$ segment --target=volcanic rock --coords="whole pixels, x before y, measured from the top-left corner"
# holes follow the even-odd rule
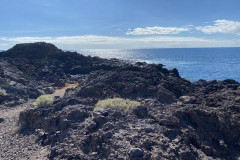
[[[199,80],[193,83],[181,77],[176,69],[168,70],[161,64],[149,64],[141,62],[127,62],[115,59],[103,59],[96,57],[87,57],[75,52],[63,52],[51,44],[43,43],[36,43],[32,44],[20,44],[5,52],[0,54],[0,87],[7,91],[7,95],[0,97],[0,109],[18,106],[20,109],[23,105],[26,109],[19,114],[19,130],[17,134],[25,137],[38,136],[36,142],[44,147],[49,148],[49,155],[44,158],[52,159],[171,159],[226,159],[233,160],[239,158],[240,152],[240,84],[234,80],[212,81]],[[95,104],[100,100],[117,97],[141,102],[141,106],[137,107],[131,112],[127,112],[109,109],[94,111]],[[56,98],[51,106],[34,108],[31,103],[39,96],[43,94],[50,94],[70,83],[79,84],[76,88],[68,89],[63,96]],[[18,159],[18,157],[9,154],[8,159]],[[4,151],[0,151],[0,155],[6,155]],[[9,114],[4,111],[4,117]],[[12,141],[6,144],[11,145]],[[2,148],[9,147],[3,145]]]
[[[3,118],[0,118],[0,123],[1,123],[5,120]]]
[[[134,108],[132,112],[134,112],[132,113],[138,116],[138,117],[143,118],[147,116],[148,116],[148,112],[147,107],[141,106],[136,106],[138,107]]]
[[[19,58],[36,59],[40,59],[48,57],[54,56],[63,52],[64,51],[62,51],[52,44],[43,42],[37,42],[35,43],[29,43],[17,44],[12,48],[8,50],[7,50],[5,54],[9,57],[14,58]]]
[[[140,158],[144,156],[144,152],[139,148],[132,148],[130,149],[128,155],[129,153],[130,158]]]

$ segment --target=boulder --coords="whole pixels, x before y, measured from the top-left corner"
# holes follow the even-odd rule
[[[144,153],[142,149],[138,148],[131,148],[128,153],[131,159],[132,158],[142,158],[144,155]]]
[[[44,89],[45,94],[53,94],[54,92],[54,88],[52,87],[48,87]]]
[[[1,123],[5,120],[3,118],[0,118],[0,123]]]
[[[197,100],[196,99],[194,96],[182,96],[178,99],[183,103],[187,103],[185,104],[193,103]]]
[[[86,127],[88,131],[92,131],[96,129],[97,127],[97,123],[93,121],[89,123]]]
[[[132,113],[139,117],[139,118],[143,118],[148,116],[148,111],[147,107],[143,106],[137,106],[137,107],[133,109]]]

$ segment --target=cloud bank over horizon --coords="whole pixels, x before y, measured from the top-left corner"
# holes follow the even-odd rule
[[[0,15],[1,19],[0,32],[0,49],[8,49],[17,43],[43,41],[52,43],[63,49],[74,49],[85,48],[89,49],[100,48],[108,49],[109,48],[123,49],[140,48],[166,48],[209,47],[240,47],[240,12],[239,8],[240,4],[240,0],[233,0],[229,1],[221,0],[204,0],[198,1],[180,0],[152,0],[151,3],[147,0],[136,1],[122,0],[70,0],[66,1],[56,0],[51,1],[47,0],[36,0],[32,1],[28,0],[16,1],[0,1]]]
[[[70,50],[91,49],[130,49],[153,48],[192,48],[197,47],[195,48],[202,47],[240,47],[240,39],[225,40],[209,39],[211,38],[194,37],[160,36],[136,37],[114,37],[108,36],[88,35],[83,36],[79,36],[59,37],[13,37],[9,38],[5,37],[0,37],[0,45],[1,49],[5,50],[10,48],[16,44],[19,43],[45,42],[54,44],[58,47],[65,50]]]
[[[122,35],[116,36],[92,35],[70,36],[47,36],[43,37],[37,36],[32,36],[4,37],[0,37],[0,49],[5,50],[10,48],[14,45],[18,43],[23,43],[40,42],[42,41],[54,44],[60,48],[66,50],[95,49],[128,49],[151,48],[177,48],[210,47],[240,47],[240,21],[220,20],[215,20],[212,25],[202,26],[186,25],[186,27],[148,27],[142,28],[138,27],[134,29],[130,29]],[[230,38],[221,37],[221,38],[213,36],[208,36],[215,34],[225,34],[234,35]],[[176,35],[181,33],[184,32],[182,36]],[[199,35],[201,32],[201,36],[196,35],[196,31]]]

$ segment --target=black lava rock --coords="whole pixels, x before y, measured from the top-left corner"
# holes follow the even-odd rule
[[[143,118],[148,116],[148,111],[147,107],[141,106],[136,106],[138,107],[134,108],[132,112],[134,112],[132,113],[136,115],[140,118]]]
[[[5,120],[3,118],[0,118],[0,123],[1,123]]]
[[[132,158],[140,158],[144,156],[144,153],[142,149],[138,148],[131,148],[128,153],[131,159]]]

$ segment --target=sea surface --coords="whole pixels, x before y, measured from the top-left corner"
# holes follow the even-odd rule
[[[240,82],[240,48],[171,48],[165,49],[133,49],[129,50],[109,49],[86,49],[77,51],[81,54],[86,55],[97,56],[108,59],[113,58],[117,58],[125,60],[134,61],[138,61],[157,64],[162,64],[169,69],[173,68],[177,68],[181,76],[181,77],[190,79],[192,82],[200,79],[211,80],[215,80],[233,79]]]

